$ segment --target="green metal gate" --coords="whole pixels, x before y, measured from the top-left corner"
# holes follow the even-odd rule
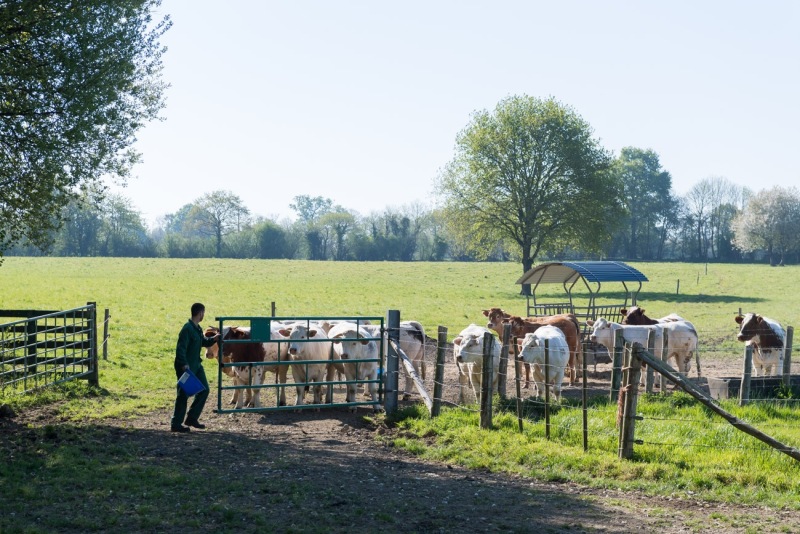
[[[217,413],[228,413],[257,412],[338,407],[372,406],[376,409],[383,405],[384,393],[383,380],[385,359],[383,337],[385,330],[384,317],[348,317],[240,316],[217,317],[219,331],[224,334],[231,326],[250,327],[250,339],[225,339],[222,335],[219,345],[218,360]],[[301,343],[326,343],[328,357],[323,360],[305,360],[298,362],[280,357],[282,346],[288,346],[289,340],[285,338],[272,338],[272,326],[276,323],[287,327],[297,324],[322,327],[323,322],[354,322],[357,326],[372,325],[381,330],[370,337],[359,337],[358,340],[375,341],[378,347],[378,359],[348,359],[346,363],[378,363],[378,379],[348,380],[344,377],[316,382],[296,381],[291,366],[323,364],[329,367],[333,359],[333,345],[329,339],[318,339],[297,340]],[[244,362],[224,361],[225,345],[248,343],[277,344],[278,359],[274,361]],[[299,386],[309,389],[316,385],[322,386],[326,397],[321,404],[310,403],[297,406],[289,402],[291,396],[287,394],[287,405],[280,406],[280,388],[295,389]],[[264,397],[261,407],[223,408],[224,391],[238,391],[243,395],[246,391],[260,390]],[[367,387],[373,383],[377,384],[378,398],[375,402],[365,399],[347,403],[343,390],[350,384]],[[232,385],[224,369],[248,366],[249,383],[245,385]],[[288,376],[286,384],[279,384],[276,366],[290,365],[291,383]],[[262,384],[253,384],[253,377],[260,368],[263,372]],[[341,341],[355,341],[350,338],[342,338]],[[266,383],[274,373],[274,379]]]
[[[85,306],[64,311],[0,310],[1,317],[24,318],[0,325],[0,388],[4,393],[9,391],[23,393],[75,379],[87,379],[91,385],[98,386],[98,363],[96,307],[95,303],[89,303]]]

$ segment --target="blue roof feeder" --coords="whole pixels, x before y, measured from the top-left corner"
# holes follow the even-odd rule
[[[517,280],[516,284],[531,284],[531,290],[527,298],[527,316],[553,315],[560,313],[573,313],[583,321],[605,316],[611,320],[617,320],[620,310],[629,304],[634,305],[643,282],[648,281],[647,277],[636,269],[622,262],[614,261],[579,261],[574,262],[550,262],[541,264],[529,270]],[[568,302],[546,303],[537,302],[536,292],[540,284],[562,283]],[[624,289],[624,303],[598,305],[597,300],[602,284],[608,282],[620,282]],[[586,306],[575,306],[573,291],[580,280],[588,292],[588,302]],[[629,281],[638,284],[633,291],[628,288]]]

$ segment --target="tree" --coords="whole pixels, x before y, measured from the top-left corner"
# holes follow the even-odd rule
[[[437,185],[450,229],[458,241],[467,245],[468,249],[486,257],[496,248],[498,241],[509,240],[517,245],[524,273],[530,269],[540,252],[546,249],[557,250],[569,245],[591,252],[600,252],[607,241],[618,214],[622,212],[619,183],[609,171],[610,155],[591,137],[592,131],[588,124],[570,108],[552,99],[544,100],[526,96],[513,96],[501,101],[492,113],[484,110],[473,114],[470,124],[457,135],[455,157],[440,176]],[[523,294],[529,293],[530,286],[522,286]]]
[[[346,240],[348,233],[355,227],[355,216],[340,206],[337,206],[335,211],[329,212],[319,218],[319,225],[332,231],[335,237],[332,247],[333,260],[342,261],[347,259],[349,252]]]
[[[320,217],[331,210],[333,204],[333,200],[319,196],[315,197],[311,197],[307,195],[294,196],[294,202],[288,206],[296,211],[300,220],[308,225],[314,225]]]
[[[247,222],[249,211],[244,205],[242,200],[235,194],[225,191],[216,191],[195,201],[196,210],[193,214],[194,223],[199,232],[203,235],[214,238],[217,259],[222,257],[222,249],[223,237],[232,232],[241,230],[243,224]]]
[[[633,259],[640,258],[651,259],[655,252],[650,240],[664,235],[660,231],[658,214],[671,204],[671,175],[662,169],[658,156],[654,151],[630,147],[624,147],[614,164],[614,169],[622,183],[623,191],[622,199],[627,212],[628,229],[627,250],[627,257]]]
[[[140,156],[132,149],[136,133],[146,122],[156,119],[164,104],[163,93],[166,86],[161,80],[163,46],[158,41],[171,24],[168,16],[154,23],[150,15],[160,4],[160,0],[81,0],[8,0],[0,3],[0,162],[0,252],[22,239],[43,248],[63,220],[61,208],[83,191],[103,191],[102,187],[93,188],[108,175],[123,182]]]
[[[800,194],[796,187],[788,188],[775,187],[759,192],[750,198],[742,212],[735,217],[732,224],[734,231],[734,245],[744,252],[766,250],[771,266],[774,262],[774,254],[779,254],[779,264],[783,265],[787,253],[800,250]]]

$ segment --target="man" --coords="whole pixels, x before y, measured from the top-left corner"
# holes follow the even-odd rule
[[[178,385],[173,417],[171,421],[171,431],[184,433],[190,431],[190,427],[204,429],[205,425],[200,423],[199,419],[209,393],[209,387],[203,367],[200,354],[202,347],[209,347],[218,341],[219,334],[212,337],[205,337],[199,323],[203,320],[205,311],[204,305],[200,303],[194,303],[191,308],[191,319],[184,325],[179,334],[176,349],[174,364],[175,371],[178,379],[186,370],[190,370],[204,386],[204,390],[196,394],[187,415],[186,413],[188,398],[182,388]]]

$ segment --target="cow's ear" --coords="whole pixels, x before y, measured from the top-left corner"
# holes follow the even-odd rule
[[[743,320],[743,316],[742,315],[739,315],[735,316],[735,322],[739,324],[741,324]]]
[[[490,315],[490,312],[491,311],[483,309],[485,310],[482,310],[482,314],[487,317]]]
[[[459,336],[460,337],[456,337],[453,341],[453,344],[456,345],[460,346],[463,339]]]
[[[620,308],[620,314],[623,316],[627,316],[627,314],[628,310],[626,308],[622,308],[621,310]]]
[[[285,329],[279,329],[278,331],[281,335],[285,337],[289,337],[291,332],[290,331],[290,330],[283,328]]]
[[[308,337],[311,338],[316,336],[317,332],[317,330],[315,329],[312,329],[308,330]]]
[[[594,320],[590,319],[588,319],[587,318],[586,323],[589,326],[593,326],[594,324]]]

